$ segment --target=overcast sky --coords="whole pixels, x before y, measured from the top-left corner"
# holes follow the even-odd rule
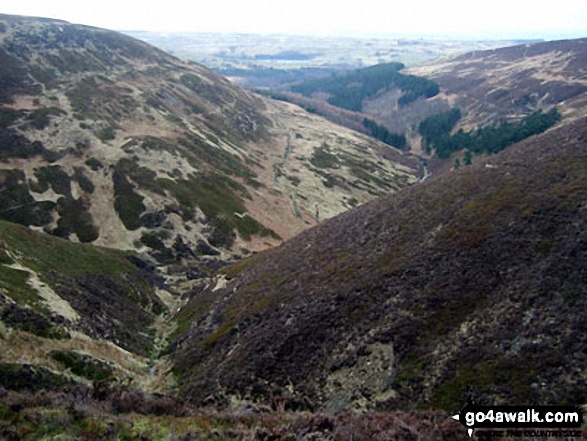
[[[216,31],[249,33],[330,34],[344,35],[375,34],[469,38],[568,38],[587,37],[587,0],[329,0],[170,0],[166,1],[146,0],[1,0],[0,13],[40,16],[63,19],[72,22],[119,30],[189,31],[200,32]]]

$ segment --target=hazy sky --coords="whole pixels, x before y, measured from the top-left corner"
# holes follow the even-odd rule
[[[369,34],[408,34],[412,36],[445,36],[475,38],[564,38],[587,37],[587,0],[326,0],[170,0],[166,1],[148,0],[1,0],[0,13],[28,15],[58,18],[72,22],[119,30],[192,31],[196,32],[213,31],[252,33]]]

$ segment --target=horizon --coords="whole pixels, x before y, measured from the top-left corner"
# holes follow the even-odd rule
[[[142,4],[135,0],[122,3],[109,0],[99,2],[85,1],[82,8],[66,0],[55,0],[48,4],[38,0],[5,0],[0,13],[59,19],[74,23],[121,31],[135,31],[171,33],[210,33],[318,36],[380,38],[412,38],[469,40],[548,40],[587,37],[587,2],[574,0],[562,0],[556,3],[543,0],[520,0],[516,2],[501,0],[471,2],[463,0],[450,0],[442,4],[427,0],[413,0],[390,4],[381,0],[372,0],[340,6],[339,1],[329,0],[316,1],[302,0],[287,5],[270,0],[255,0],[244,3],[236,0],[224,0],[192,2],[181,0],[165,7],[159,4]]]

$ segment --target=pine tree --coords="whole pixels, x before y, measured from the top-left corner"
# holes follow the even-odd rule
[[[469,149],[465,151],[464,160],[464,164],[466,165],[470,165],[472,162],[472,155]]]

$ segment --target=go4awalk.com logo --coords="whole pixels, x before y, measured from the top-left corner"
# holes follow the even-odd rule
[[[583,412],[578,406],[479,406],[469,402],[460,412],[452,417],[463,424],[471,438],[475,429],[501,429],[491,431],[491,437],[516,437],[520,436],[533,437],[580,437],[582,431],[578,429],[583,425]]]

